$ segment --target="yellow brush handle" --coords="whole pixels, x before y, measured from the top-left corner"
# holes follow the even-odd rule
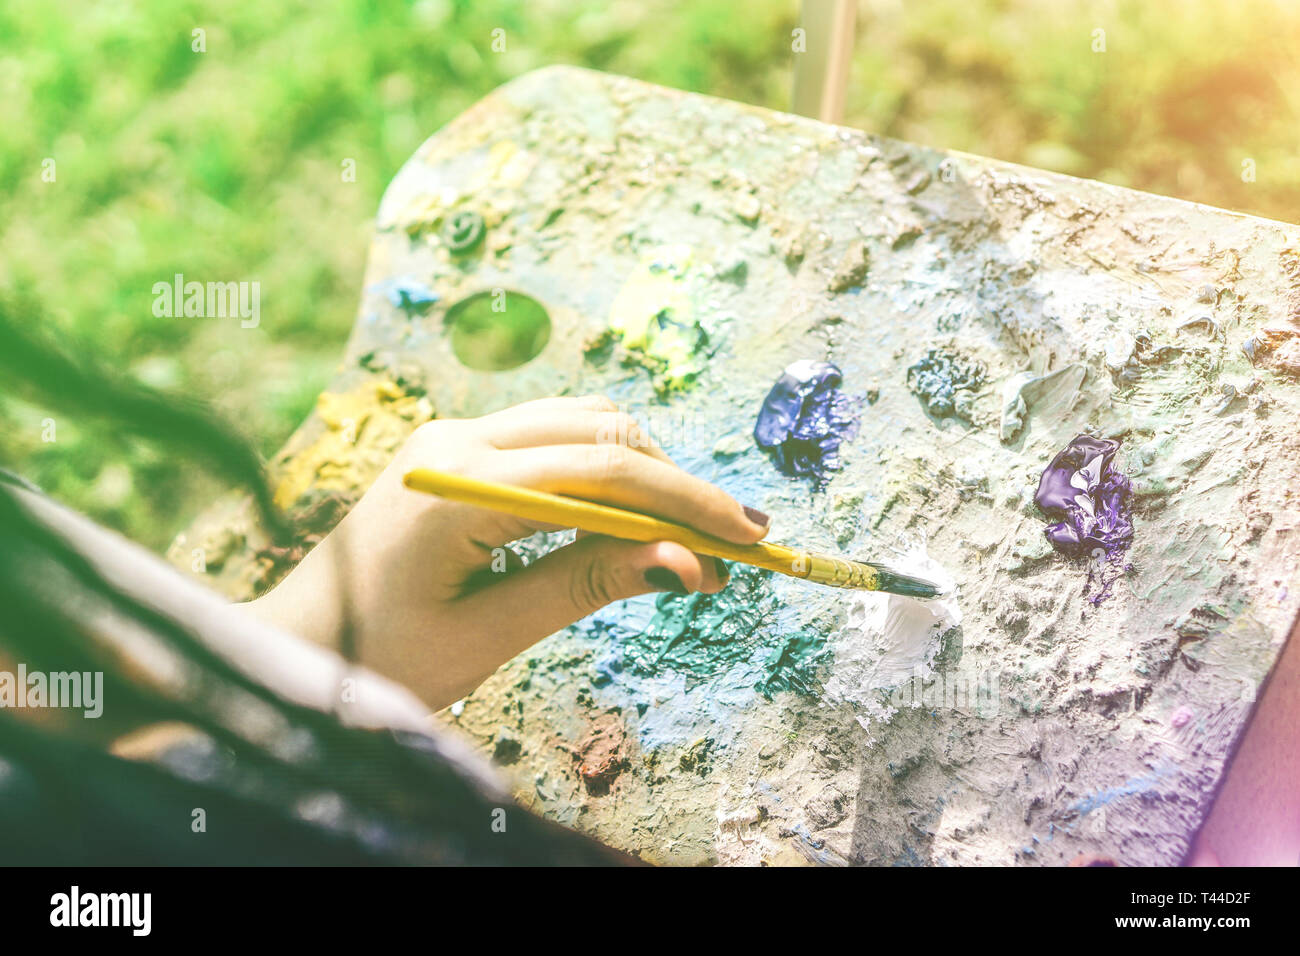
[[[621,539],[645,542],[665,540],[678,543],[696,553],[743,563],[791,576],[839,587],[875,589],[877,585],[875,568],[858,563],[762,542],[752,545],[738,545],[692,529],[643,514],[569,497],[427,469],[416,469],[404,474],[404,485],[414,490],[509,514],[530,521],[580,529]]]

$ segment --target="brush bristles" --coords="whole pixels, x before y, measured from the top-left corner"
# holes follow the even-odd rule
[[[921,600],[929,600],[942,596],[945,592],[939,585],[921,578],[901,573],[886,566],[872,562],[865,562],[875,569],[878,575],[877,590]]]

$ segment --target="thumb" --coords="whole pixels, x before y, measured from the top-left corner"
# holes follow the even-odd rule
[[[702,557],[673,542],[638,543],[593,534],[543,556],[524,569],[507,575],[503,580],[461,599],[461,610],[486,634],[511,635],[511,643],[518,642],[514,650],[502,647],[509,655],[613,602],[644,593],[667,590],[717,592],[726,583],[725,566],[711,557]]]

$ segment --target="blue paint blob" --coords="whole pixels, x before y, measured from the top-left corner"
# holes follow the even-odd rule
[[[423,314],[440,299],[439,295],[425,284],[411,277],[395,277],[376,284],[370,287],[370,291],[378,292],[384,295],[392,306],[408,314]]]
[[[1113,465],[1114,458],[1120,446],[1118,441],[1079,435],[1055,457],[1042,474],[1034,501],[1051,522],[1044,533],[1055,550],[1069,558],[1092,557],[1092,572],[1100,576],[1101,590],[1090,599],[1095,606],[1109,595],[1111,586],[1124,566],[1123,558],[1133,539],[1131,481]]]
[[[828,473],[840,469],[839,449],[842,444],[856,436],[858,431],[861,401],[841,392],[842,374],[837,367],[828,363],[802,360],[788,366],[768,394],[760,411],[754,431],[756,443],[769,453],[781,471],[791,477],[811,477],[820,486],[828,480]]]

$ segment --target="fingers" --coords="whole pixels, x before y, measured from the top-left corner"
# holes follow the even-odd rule
[[[695,477],[670,464],[617,445],[550,445],[541,447],[505,450],[485,457],[475,467],[476,477],[582,498],[632,510],[679,523],[736,543],[755,543],[767,533],[767,524],[754,520],[750,515],[766,518],[746,509],[715,485]]]
[[[670,464],[670,457],[658,447],[648,433],[629,416],[619,411],[611,401],[601,396],[589,396],[581,398],[555,398],[532,401],[486,416],[479,420],[487,439],[498,449],[533,447],[545,445],[598,444],[612,444],[623,445]]]
[[[545,555],[526,568],[457,601],[457,613],[464,614],[484,640],[500,644],[490,649],[504,661],[529,645],[615,601],[645,593],[670,590],[682,593],[693,591],[716,592],[726,585],[725,566],[711,557],[701,557],[672,542],[639,543],[593,535]]]
[[[548,408],[571,409],[582,409],[605,412],[618,412],[618,406],[612,399],[600,394],[589,394],[581,396],[550,396],[521,403],[493,414],[501,415],[522,409],[544,409]]]

